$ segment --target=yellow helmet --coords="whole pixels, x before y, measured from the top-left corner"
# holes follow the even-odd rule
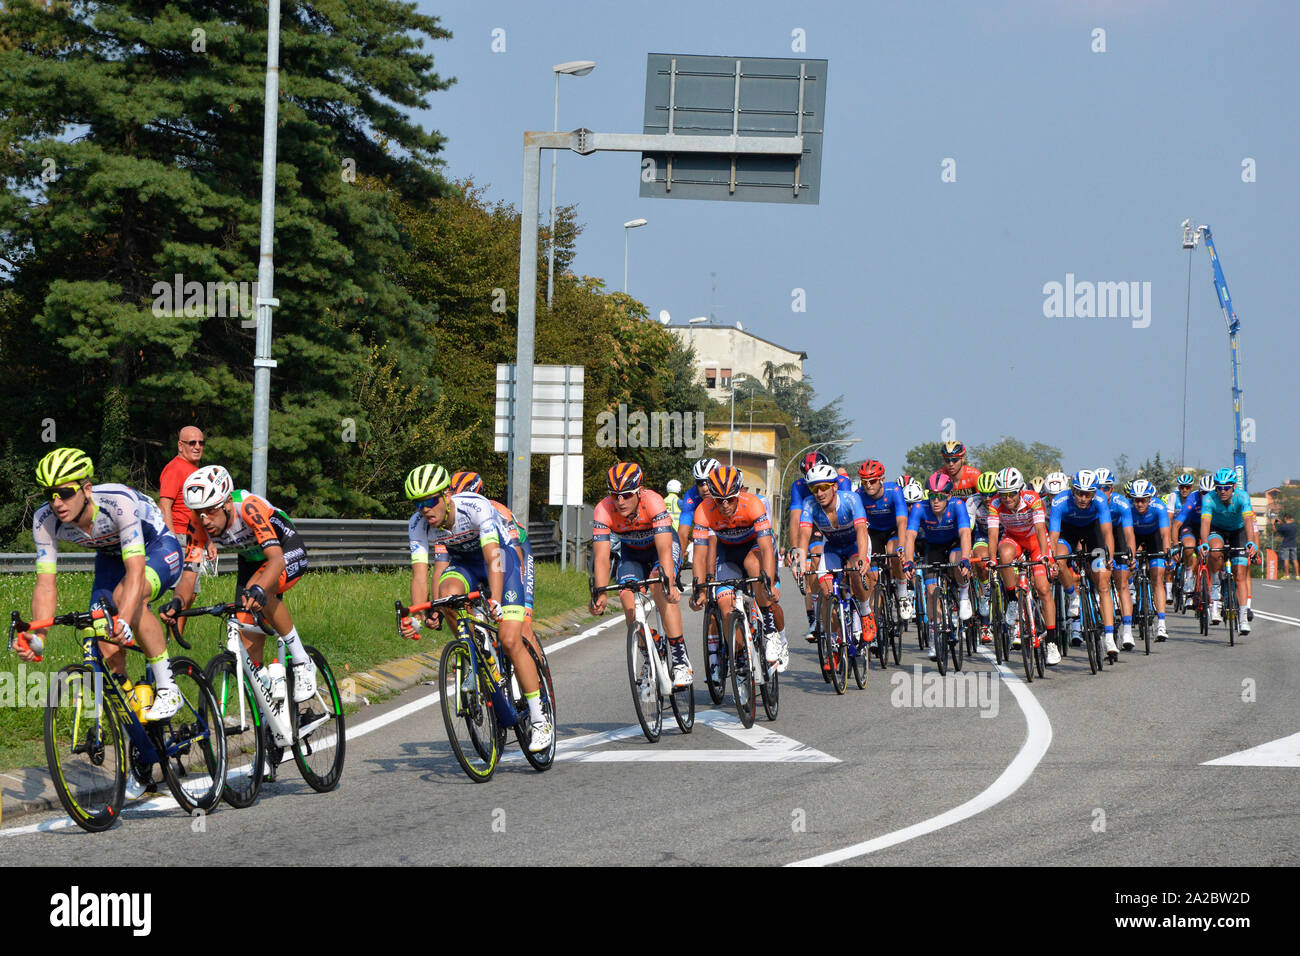
[[[39,462],[35,471],[37,482],[41,487],[54,487],[74,482],[79,482],[93,477],[93,462],[81,449],[69,448],[59,448],[48,453]]]
[[[436,464],[427,464],[416,467],[408,475],[405,482],[405,494],[408,500],[417,500],[427,498],[446,490],[451,485],[451,478],[446,469]]]

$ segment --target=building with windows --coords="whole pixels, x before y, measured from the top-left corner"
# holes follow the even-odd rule
[[[805,351],[789,349],[732,326],[711,323],[668,327],[685,345],[694,348],[698,380],[703,383],[714,401],[727,401],[732,380],[742,375],[752,377],[762,382],[769,362],[773,369],[784,368],[784,374],[796,381],[803,378],[803,362],[809,357]]]

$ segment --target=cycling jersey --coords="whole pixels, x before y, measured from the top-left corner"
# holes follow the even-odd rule
[[[693,527],[694,514],[704,497],[700,492],[697,485],[692,485],[681,498],[680,505],[681,509],[677,523],[679,528],[685,528],[689,529]]]
[[[913,507],[909,516],[908,528],[912,531],[923,531],[926,542],[930,545],[944,544],[957,541],[960,529],[970,529],[970,519],[964,503],[960,498],[950,497],[943,511],[937,515],[928,501],[919,503]]]
[[[186,570],[198,571],[210,539],[218,546],[236,551],[242,560],[255,563],[265,561],[264,545],[279,546],[285,554],[286,563],[290,563],[290,551],[302,549],[301,542],[288,516],[265,499],[246,491],[236,490],[231,495],[233,512],[225,532],[210,538],[198,516],[191,516],[185,558]]]
[[[771,525],[766,509],[760,500],[753,493],[742,492],[730,517],[724,516],[718,502],[712,499],[707,500],[696,510],[693,534],[694,545],[705,545],[711,531],[717,538],[720,546],[733,547],[744,544],[756,545],[759,538],[771,536]]]
[[[896,531],[898,517],[907,517],[907,506],[900,487],[896,482],[885,481],[880,496],[873,498],[866,492],[865,488],[857,490],[856,495],[859,499],[869,527],[877,531]]]
[[[792,484],[790,495],[790,505],[789,510],[791,514],[790,525],[798,518],[798,513],[802,507],[804,500],[813,498],[811,491],[805,478],[799,478]],[[855,491],[852,482],[847,476],[838,475],[836,479],[837,491],[851,493]]]
[[[1199,489],[1190,493],[1184,501],[1176,519],[1185,531],[1190,531],[1194,534],[1199,535],[1202,502],[1201,501],[1202,495]]]
[[[952,495],[963,500],[977,493],[977,486],[981,471],[970,465],[963,465],[956,478],[952,478],[954,485]]]
[[[1046,524],[1046,509],[1039,495],[1031,490],[1024,490],[1014,497],[994,496],[988,502],[988,527],[990,531],[999,530],[1000,534],[1024,544],[1030,539],[1036,539],[1036,529]]]
[[[993,496],[987,496],[975,493],[965,500],[970,525],[973,535],[986,539],[989,526],[989,503]]]
[[[641,489],[637,509],[631,517],[625,518],[617,511],[614,497],[608,496],[597,504],[593,517],[593,541],[610,541],[611,534],[617,536],[621,548],[646,549],[654,548],[656,535],[673,535],[672,523],[663,499],[659,494],[648,489]]]
[[[1133,528],[1131,502],[1123,495],[1116,492],[1109,496],[1107,503],[1111,513],[1111,518],[1116,540],[1117,547],[1121,547],[1120,540],[1120,528]]]
[[[1170,527],[1169,513],[1163,500],[1153,498],[1150,505],[1144,514],[1140,513],[1135,506],[1131,511],[1132,526],[1136,535],[1144,535]]]
[[[47,502],[35,511],[32,528],[35,545],[37,574],[55,573],[57,565],[57,541],[65,541],[103,553],[117,550],[123,559],[143,555],[150,544],[162,535],[170,535],[160,509],[149,497],[140,492],[121,484],[104,484],[91,486],[89,506],[92,510],[92,526],[89,534],[75,524],[60,522],[54,514],[52,504]]]
[[[837,491],[836,496],[830,507],[834,520],[812,495],[805,499],[800,512],[800,528],[810,528],[815,526],[822,531],[826,552],[834,551],[846,556],[858,552],[857,537],[857,528],[867,524],[860,497],[855,493],[844,494]]]
[[[1221,501],[1217,492],[1211,492],[1203,497],[1201,506],[1203,516],[1207,511],[1211,516],[1211,530],[1239,531],[1244,527],[1246,517],[1254,518],[1252,506],[1247,492],[1237,489],[1226,504]]]
[[[1049,532],[1060,534],[1063,524],[1075,529],[1095,525],[1108,525],[1112,523],[1111,513],[1103,495],[1095,494],[1088,507],[1081,509],[1075,504],[1073,491],[1067,490],[1057,495],[1053,501],[1049,521]]]
[[[481,560],[483,547],[488,543],[509,544],[512,538],[500,514],[488,499],[478,494],[468,492],[451,495],[449,507],[454,507],[454,520],[451,528],[433,527],[418,509],[408,522],[408,533],[412,564],[429,563],[429,549],[433,545],[435,562],[455,562],[463,560]],[[513,555],[513,548],[502,548]]]

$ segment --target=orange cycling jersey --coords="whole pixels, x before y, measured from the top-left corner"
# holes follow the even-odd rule
[[[733,546],[756,541],[758,537],[771,536],[771,525],[764,503],[751,493],[742,492],[730,517],[724,516],[718,502],[710,498],[697,506],[693,534],[694,544],[705,544],[711,531],[723,545]]]
[[[244,560],[261,562],[266,559],[261,549],[267,545],[279,547],[286,552],[293,550],[297,536],[286,515],[264,499],[245,491],[237,491],[232,494],[233,513],[226,529],[214,538],[215,544],[237,551]],[[202,560],[210,537],[197,516],[191,516],[185,561],[187,567],[196,571]]]
[[[976,492],[978,480],[981,474],[979,469],[969,465],[964,465],[954,480],[953,496],[960,498],[967,498]]]
[[[1017,507],[1012,509],[1010,501],[1004,501],[1001,495],[992,498],[988,507],[988,526],[990,531],[1001,528],[1006,536],[1022,541],[1036,536],[1035,527],[1046,525],[1046,512],[1042,501],[1038,494],[1030,490],[1024,490],[1020,495],[1016,503]]]
[[[653,547],[655,535],[673,533],[672,521],[663,498],[659,494],[644,488],[640,493],[637,509],[630,518],[626,518],[617,511],[613,496],[607,496],[596,506],[593,517],[593,541],[609,541],[611,533],[618,536],[622,547],[644,549]]]

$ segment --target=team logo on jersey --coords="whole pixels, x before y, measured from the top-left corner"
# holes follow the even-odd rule
[[[503,596],[503,603],[512,604],[516,602],[517,598],[517,594],[512,590],[508,590]]]

